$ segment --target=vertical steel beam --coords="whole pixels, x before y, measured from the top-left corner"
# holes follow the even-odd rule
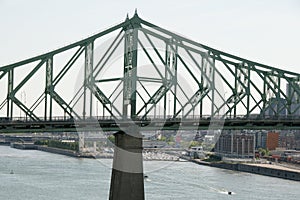
[[[251,94],[250,91],[251,93],[250,89],[251,91],[250,86],[251,81],[250,78],[250,67],[248,63],[247,66],[247,77],[245,78],[247,81],[247,88],[245,88],[247,96],[247,117],[251,116],[250,115],[250,98]]]
[[[293,101],[293,98],[294,92],[292,92],[292,85],[290,85],[295,83],[289,80],[286,81],[288,81],[287,83],[287,87],[286,85],[287,89],[287,98],[288,96],[287,101],[287,115],[290,116],[292,112],[291,111],[291,105]]]
[[[166,119],[167,115],[167,91],[164,95],[163,110],[163,119]]]
[[[204,76],[203,72],[204,73],[203,69],[204,69],[205,62],[203,56],[201,56],[201,66],[200,71],[201,69],[201,75],[200,82],[202,86],[201,92],[201,96],[204,90],[204,86],[205,88],[204,83]],[[201,98],[199,105],[199,110],[200,108],[199,113],[201,119],[203,115],[203,98]]]
[[[166,43],[166,49],[165,74],[165,78],[164,85],[166,89],[170,83],[170,82],[174,82],[171,84],[174,84],[174,94],[173,93],[174,101],[174,109],[173,116],[175,116],[176,112],[176,85],[174,81],[176,81],[174,75],[175,77],[176,69],[176,53],[173,51],[178,47],[174,47],[173,43],[173,39],[171,39],[167,42]],[[169,108],[168,113],[169,111],[168,115],[171,115],[170,107],[170,97],[169,95],[169,100],[167,103],[167,91],[164,95],[164,119],[166,119],[167,105],[168,103]]]
[[[14,85],[14,68],[13,68],[8,71],[8,84],[7,101],[7,116],[8,118],[12,118],[13,116],[13,102],[11,98],[12,93]]]
[[[168,47],[169,46],[166,42],[165,58],[166,59],[165,70],[165,81],[163,81],[164,88],[165,87],[167,87],[169,80],[170,82],[169,78],[169,75],[167,69],[167,68],[171,66],[168,64],[170,64],[168,59],[170,59],[169,54],[170,53]],[[167,102],[167,93],[169,92],[165,92],[164,96],[163,107],[164,108],[163,111],[163,118],[166,119]]]
[[[87,62],[89,74],[89,84],[92,85],[94,84],[93,67],[94,46],[93,42],[91,43],[90,43],[88,47],[89,47],[88,52],[88,57],[87,55],[88,59]],[[93,107],[92,92],[90,92],[90,117],[94,114],[92,114],[93,112]]]
[[[93,42],[89,42],[85,47],[85,59],[84,84],[84,93],[83,112],[83,119],[85,119],[86,115],[86,109],[89,108],[89,115],[91,118],[92,114],[92,92],[90,91],[92,89],[93,83]],[[90,97],[88,99],[88,93]],[[86,90],[89,89],[91,89],[90,90]],[[89,101],[89,102],[86,101],[90,100]],[[88,103],[88,108],[87,106]]]
[[[120,131],[115,134],[116,144],[114,155],[109,199],[112,200],[128,199],[133,200],[144,200],[144,186],[143,163],[143,157],[142,153],[143,147],[142,142],[143,138],[139,129],[135,126],[129,126],[125,132]],[[137,13],[135,13],[128,26],[123,28],[125,32],[124,59],[124,71],[123,94],[123,118],[127,118],[130,111],[130,116],[132,119],[136,118],[136,95],[137,73],[137,56],[138,34],[138,27],[141,25]],[[130,110],[128,108],[130,105]]]
[[[46,64],[46,83],[45,100],[45,108],[44,119],[47,120],[47,117],[51,122],[52,118],[52,105],[53,99],[52,101],[54,87],[53,86],[53,57],[51,57],[47,59]],[[49,107],[49,116],[48,118],[48,113],[47,111],[48,105]],[[48,104],[48,99],[47,97],[49,93],[49,105]]]
[[[213,117],[214,112],[214,108],[216,104],[215,103],[215,83],[216,85],[215,80],[215,58],[213,58],[212,64],[214,65],[210,66],[210,70],[213,70],[209,73],[212,73],[211,77],[212,77],[211,83],[212,81],[211,87],[212,95],[211,100],[212,104],[211,111],[211,116]]]
[[[137,60],[138,36],[138,30],[135,28],[133,31],[133,44],[132,61],[132,86],[131,103],[131,117],[134,118],[136,117],[136,97],[137,79]]]
[[[128,108],[130,105],[130,115],[131,119],[136,117],[136,98],[137,66],[137,56],[138,34],[138,29],[133,27],[129,27],[125,32],[125,38],[124,36],[125,41],[124,54],[124,75],[123,96],[123,117],[126,118],[128,117]]]
[[[173,99],[174,100],[173,109],[173,116],[175,116],[176,112],[176,103],[177,83],[177,48],[179,48],[172,43],[174,43],[172,38],[167,42],[166,43],[166,50],[165,54],[166,58],[165,63],[165,77],[166,83],[164,83],[164,84],[167,89],[168,85],[172,85],[170,83],[171,81],[174,86]],[[170,98],[168,103],[167,101],[167,91],[164,95],[164,118],[166,118],[167,102],[169,107],[170,109]],[[171,112],[169,108],[169,110],[170,113],[167,114],[171,115]]]
[[[133,31],[134,30],[130,29],[126,31],[125,30],[124,45],[124,75],[123,94],[123,117],[126,118],[127,118],[128,114],[128,107],[130,104],[132,90],[131,79],[132,67],[132,63],[133,43]]]
[[[173,52],[173,61],[172,61],[173,63],[171,72],[173,73],[173,81],[172,79],[174,87],[173,100],[174,101],[173,104],[174,107],[172,108],[174,109],[173,112],[173,116],[175,116],[177,107],[177,102],[176,104],[177,98],[177,84],[178,86],[177,81],[177,58],[178,50],[178,46],[176,45],[177,46],[173,47],[175,52]]]
[[[234,95],[234,106],[233,104],[234,108],[234,113],[233,117],[235,118],[237,113],[236,112],[237,108],[236,107],[237,102],[238,90],[237,91],[238,83],[237,66],[235,66],[235,70],[234,74],[235,78]]]
[[[263,104],[262,113],[261,111],[263,119],[265,117],[265,113],[267,101],[267,95],[266,91],[267,93],[266,82],[266,76],[267,75],[263,74]]]
[[[276,94],[278,103],[277,106],[277,115],[279,118],[280,114],[281,109],[282,110],[281,106],[281,102],[280,98],[281,86],[280,88],[281,84],[281,80],[280,82],[281,79],[278,73],[277,75],[278,81],[277,85],[278,83],[277,87],[278,91],[277,89],[277,96]],[[285,107],[286,107],[285,103],[282,102],[284,108]]]

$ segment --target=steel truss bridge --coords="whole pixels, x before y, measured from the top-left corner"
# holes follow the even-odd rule
[[[142,19],[136,13],[133,17],[106,30],[82,40],[50,52],[12,64],[0,67],[0,85],[2,102],[0,102],[0,133],[17,132],[34,132],[71,131],[84,132],[105,130],[106,131],[115,131],[115,147],[109,199],[114,200],[126,199],[135,200],[144,199],[144,183],[142,149],[142,130],[149,130],[212,129],[299,129],[300,125],[300,86],[300,74],[268,66],[238,57],[206,46],[159,27]]]
[[[204,129],[208,127],[213,119],[223,124],[215,127],[233,128],[268,129],[276,128],[281,129],[298,129],[300,125],[300,74],[268,66],[232,55],[201,44],[157,26],[142,19],[136,13],[133,17],[108,29],[82,40],[47,53],[12,64],[0,67],[0,85],[1,89],[0,116],[0,132],[27,132],[93,130],[95,124],[106,130],[119,130],[119,126],[125,126],[129,122],[152,130],[159,126],[163,129],[176,129],[180,126],[184,126],[188,129]]]

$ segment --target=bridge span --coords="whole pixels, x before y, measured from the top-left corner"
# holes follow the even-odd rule
[[[56,50],[15,63],[0,67],[0,87],[5,88],[0,95],[0,133],[71,131],[81,132],[102,130],[115,132],[116,143],[111,181],[110,200],[122,199],[139,200],[144,199],[144,182],[142,158],[142,137],[141,130],[216,129],[300,129],[300,74],[254,62],[204,45],[162,28],[142,19],[135,13],[132,18],[127,17],[125,21],[99,33]]]
[[[197,118],[188,118],[184,119],[178,118],[173,118],[163,119],[163,115],[161,118],[137,119],[121,119],[123,118],[116,119],[108,117],[106,118],[98,117],[82,120],[66,119],[63,117],[57,117],[50,121],[36,121],[24,118],[16,118],[11,120],[6,118],[1,120],[0,125],[0,133],[8,133],[53,132],[96,132],[100,130],[103,131],[119,131],[123,128],[133,125],[141,127],[143,131],[168,130],[204,130],[208,129],[215,130],[241,130],[245,129],[252,130],[282,130],[291,129],[296,130],[300,129],[300,118],[296,117],[292,118],[285,117],[277,118],[255,118],[249,119],[242,116],[234,118],[222,118],[222,116],[213,119],[209,117]]]

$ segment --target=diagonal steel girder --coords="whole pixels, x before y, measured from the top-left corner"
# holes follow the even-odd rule
[[[9,99],[23,111],[25,112],[26,116],[27,116],[33,120],[40,120],[39,117],[38,117],[26,106],[17,98],[16,97],[15,95],[25,84],[41,67],[45,62],[45,60],[41,60],[33,69],[34,70],[30,71],[28,75],[16,86],[13,90],[9,92],[8,96],[8,100]],[[11,112],[11,116],[12,118],[12,114]],[[12,105],[11,108],[12,110]]]
[[[92,63],[92,57],[87,58],[89,63],[85,65],[87,71],[83,85],[79,90],[79,98],[83,97],[87,101],[89,96],[86,92],[90,92],[90,99],[92,99],[92,94],[101,102],[105,104],[107,109],[111,115],[124,115],[115,108],[112,112],[115,101],[110,99],[112,95],[105,95],[103,91],[95,85],[95,79],[99,73],[110,59],[115,50],[127,35],[125,33],[128,27],[137,28],[132,26],[138,21],[138,31],[143,33],[161,62],[166,68],[165,73],[161,73],[144,46],[138,35],[136,41],[141,47],[160,76],[162,86],[151,96],[141,82],[146,81],[146,79],[140,79],[136,76],[131,83],[140,82],[147,95],[148,101],[138,92],[134,95],[139,95],[143,102],[142,109],[138,111],[132,110],[130,115],[134,117],[141,113],[146,116],[160,100],[164,98],[164,108],[166,105],[166,95],[169,91],[174,95],[173,116],[178,116],[176,101],[177,101],[176,90],[180,90],[184,93],[184,88],[177,83],[176,78],[176,74],[172,75],[172,72],[168,66],[167,57],[163,58],[150,37],[154,37],[164,41],[167,46],[170,40],[176,43],[171,49],[178,54],[177,49],[179,47],[185,50],[201,73],[199,74],[193,74],[189,69],[188,64],[182,64],[199,87],[194,94],[190,97],[184,94],[187,102],[182,102],[181,109],[188,104],[192,104],[192,108],[185,112],[185,118],[195,107],[195,102],[201,104],[204,94],[208,96],[213,106],[211,114],[214,114],[224,107],[228,108],[225,115],[233,110],[236,117],[237,106],[241,106],[247,110],[243,115],[249,117],[257,107],[263,115],[268,108],[278,114],[283,110],[287,110],[288,114],[296,113],[300,106],[292,111],[290,106],[293,100],[292,97],[287,95],[282,88],[282,83],[288,83],[293,89],[294,95],[300,95],[300,90],[295,82],[296,80],[300,80],[300,74],[279,69],[241,58],[203,45],[159,27],[136,16],[100,33],[83,40],[51,52],[13,64],[0,67],[0,80],[7,76],[8,80],[8,92],[7,97],[0,105],[0,109],[7,105],[7,116],[13,117],[13,104],[17,105],[27,116],[34,120],[41,119],[35,115],[34,110],[45,99],[45,119],[51,119],[51,106],[52,99],[58,103],[68,115],[80,118],[81,116],[72,110],[78,99],[74,100],[75,96],[68,104],[55,90],[55,87],[63,77],[69,75],[68,72],[82,53],[87,51],[87,47],[96,39],[114,31],[120,30],[117,36],[98,63]],[[78,48],[76,52],[61,70],[56,77],[45,74],[50,79],[46,81],[46,86],[45,93],[37,99],[31,107],[26,107],[15,95],[22,87],[44,63],[53,62],[53,57],[58,54],[78,46]],[[218,90],[214,91],[213,95],[209,95],[204,88],[202,79],[209,79],[203,71],[202,66],[191,54],[191,52],[203,56],[203,53],[209,52],[208,56],[223,65],[224,69],[236,79],[233,84],[228,82],[221,72],[219,68],[215,67],[214,73],[219,76],[223,82],[231,91],[229,98],[224,99]],[[43,62],[38,64],[21,82],[17,87],[14,87],[14,69],[36,61]],[[282,98],[288,102],[281,107],[277,106],[276,110],[269,106],[271,103],[265,94],[268,88],[275,95],[276,99]],[[214,94],[221,96],[224,102],[219,108],[214,104]],[[252,73],[259,77],[263,84],[263,88],[258,87],[252,79]],[[92,102],[88,102],[87,113],[91,114]],[[151,108],[145,114],[141,111],[150,104],[152,104]],[[49,74],[52,74],[51,64],[45,64]],[[117,87],[121,87],[121,83],[125,84],[126,79],[120,78],[121,81]],[[260,95],[258,99],[253,94],[253,90]],[[134,102],[137,97],[133,97],[131,103],[136,107]],[[194,97],[202,90],[202,96]],[[175,57],[180,61],[181,56],[180,54]],[[230,105],[232,99],[234,99],[233,105]],[[121,94],[118,89],[117,97]],[[215,80],[210,80],[213,85]],[[83,115],[86,116],[84,107]],[[272,78],[276,76],[276,81]],[[113,93],[117,91],[116,87]],[[197,101],[193,101],[196,97]]]

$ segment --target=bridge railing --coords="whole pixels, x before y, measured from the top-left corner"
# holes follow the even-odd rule
[[[52,122],[61,121],[65,121],[63,122],[72,121],[105,121],[109,120],[118,121],[145,121],[149,120],[158,121],[172,121],[177,120],[175,121],[188,120],[208,120],[208,121],[213,119],[234,120],[249,120],[253,121],[258,120],[293,120],[300,119],[300,115],[285,115],[275,116],[271,115],[259,116],[261,115],[254,116],[250,116],[248,117],[244,115],[231,116],[217,115],[213,116],[207,115],[201,115],[203,116],[198,115],[188,116],[184,118],[176,117],[175,119],[174,117],[170,115],[164,116],[163,115],[157,116],[152,116],[150,115],[146,117],[148,118],[142,118],[142,116],[138,116],[134,119],[127,118],[123,118],[122,116],[117,117],[115,116],[96,116],[78,119],[70,117],[62,116],[56,116],[52,117],[52,119],[41,120],[40,122],[47,121],[54,121]],[[0,123],[15,122],[34,122],[36,121],[26,116],[24,117],[15,117],[11,118],[5,117],[0,117]],[[43,119],[42,116],[41,119]]]

